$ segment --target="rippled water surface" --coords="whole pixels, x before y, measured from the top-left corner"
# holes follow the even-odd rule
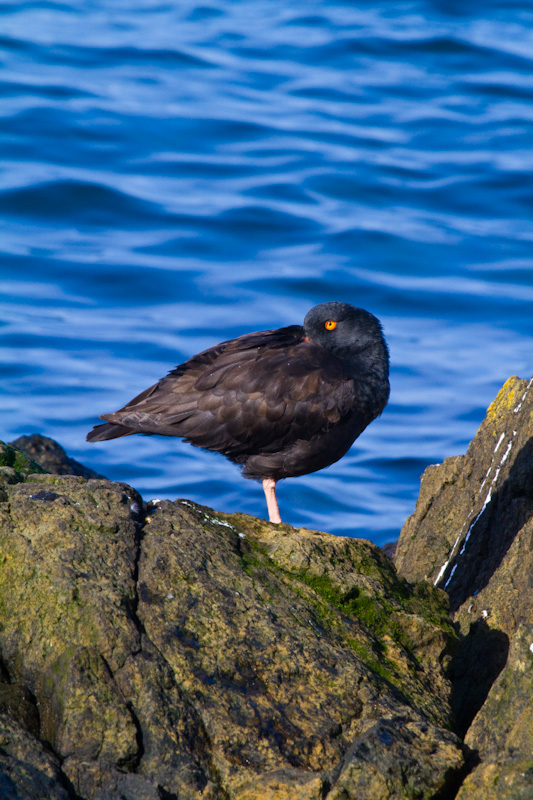
[[[220,509],[266,515],[261,488],[220,457],[167,438],[136,437],[88,446],[83,438],[100,413],[112,411],[198,350],[247,331],[298,323],[313,304],[337,298],[369,309],[382,320],[392,355],[392,393],[388,408],[341,461],[323,472],[280,483],[279,500],[285,521],[383,542],[394,538],[414,505],[424,467],[465,449],[501,384],[512,374],[530,377],[533,285],[533,4],[529,2],[430,2],[344,3],[290,0],[190,2],[83,0],[32,2],[3,3],[0,13],[2,174],[0,183],[2,440],[37,431],[57,439],[71,455],[109,477],[131,483],[147,498],[184,496]]]

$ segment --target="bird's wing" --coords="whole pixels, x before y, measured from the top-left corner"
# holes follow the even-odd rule
[[[237,460],[259,452],[276,452],[301,439],[308,439],[314,434],[336,424],[347,414],[353,411],[357,399],[353,380],[345,371],[340,361],[321,347],[305,340],[300,325],[284,329],[250,334],[222,344],[201,353],[178,367],[158,383],[146,390],[115,414],[103,415],[104,420],[141,432],[180,436],[194,445],[217,451]]]

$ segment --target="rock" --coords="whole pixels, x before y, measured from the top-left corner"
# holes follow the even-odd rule
[[[12,446],[0,442],[0,500],[5,500],[5,496],[2,495],[2,488],[5,483],[14,484],[23,480],[29,475],[33,473],[42,473],[43,469],[33,460],[23,452]]]
[[[22,436],[10,443],[11,447],[21,451],[40,466],[42,471],[62,475],[74,475],[89,478],[105,478],[103,476],[86,467],[68,456],[65,451],[58,443],[51,439],[37,434]]]
[[[352,797],[404,797],[401,779],[391,774],[384,753],[401,757],[404,727],[420,725],[432,731],[427,740],[412,741],[413,760],[435,757],[432,789],[442,788],[447,758],[456,770],[462,761],[455,737],[445,731],[448,721],[448,686],[439,667],[450,637],[441,594],[421,595],[399,582],[387,558],[371,543],[268,524],[242,515],[215,515],[209,509],[161,502],[146,527],[139,569],[139,618],[150,640],[165,657],[184,689],[194,698],[210,740],[216,770],[229,797],[286,797],[319,798],[333,784],[341,795],[351,783],[349,764],[370,748],[365,739],[372,741],[372,767],[397,794],[364,793],[363,785]],[[387,724],[390,734],[380,739],[370,733],[377,723]]]
[[[397,575],[389,558],[369,542],[271,524],[243,515],[224,515],[185,501],[145,504],[134,489],[124,484],[72,475],[37,474],[28,459],[20,465],[18,452],[4,445],[8,471],[0,487],[0,651],[4,660],[6,692],[25,692],[26,711],[8,717],[16,747],[0,749],[0,782],[12,780],[22,760],[32,775],[19,774],[15,797],[96,800],[262,800],[351,800],[454,796],[464,764],[462,744],[450,728],[450,683],[446,675],[458,639],[449,623],[446,593],[424,583],[413,586]],[[0,718],[12,708],[0,695]]]
[[[394,559],[395,554],[397,545],[397,541],[388,542],[381,547],[383,551],[389,558]]]
[[[59,759],[52,753],[33,735],[27,731],[9,714],[0,712],[0,796],[5,800],[68,800],[74,796],[64,776],[61,772]]]
[[[69,794],[63,787],[63,783],[59,760],[45,745],[38,741],[39,733],[39,715],[34,698],[26,687],[11,682],[4,665],[0,660],[0,797],[9,800],[67,800]]]
[[[452,662],[453,702],[458,732],[465,735],[465,742],[472,753],[471,769],[457,796],[458,800],[520,800],[533,798],[533,608],[531,603],[533,574],[533,384],[514,377],[505,383],[464,456],[446,459],[442,465],[425,470],[417,508],[402,530],[395,558],[399,572],[413,582],[424,579],[446,589],[461,642]]]

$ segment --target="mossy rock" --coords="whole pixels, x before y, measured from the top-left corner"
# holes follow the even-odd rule
[[[36,462],[19,449],[10,445],[0,442],[0,493],[2,483],[7,483],[12,484],[24,481],[29,475],[37,473],[43,473],[44,471]]]
[[[430,759],[432,768],[423,774],[427,792],[439,792],[464,763],[458,738],[450,731],[449,683],[445,674],[446,653],[455,639],[447,621],[445,596],[437,590],[415,588],[398,578],[390,561],[372,543],[274,525],[243,515],[223,515],[187,502],[163,502],[146,507],[133,488],[101,479],[29,473],[23,482],[3,484],[7,502],[0,503],[0,647],[10,678],[28,689],[40,713],[40,732],[58,756],[64,781],[83,800],[123,797],[127,800],[155,800],[163,794],[191,800],[259,800],[263,798],[318,800],[335,785],[343,797],[374,800],[354,778],[360,767],[376,776],[369,786],[386,785],[391,762],[412,752],[406,785],[417,781],[417,761]],[[406,797],[398,772],[393,781],[398,797]],[[361,755],[372,741],[371,761]],[[418,737],[411,732],[425,730],[428,736]]]

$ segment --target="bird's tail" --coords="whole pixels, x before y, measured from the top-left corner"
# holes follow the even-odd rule
[[[124,426],[108,422],[108,423],[97,425],[87,434],[86,439],[89,442],[95,442],[108,440],[134,434],[136,431]]]

